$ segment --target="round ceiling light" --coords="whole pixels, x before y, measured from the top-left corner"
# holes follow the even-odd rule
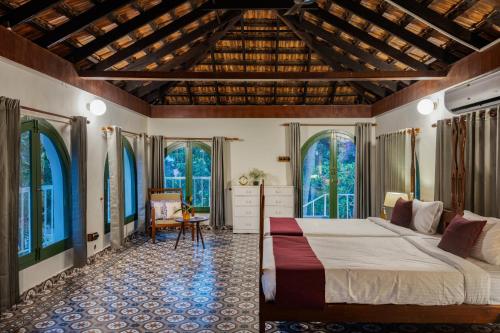
[[[424,115],[428,115],[432,113],[435,109],[436,105],[431,99],[426,98],[419,101],[417,105],[417,110],[420,114]]]
[[[90,112],[95,115],[98,116],[100,116],[106,113],[107,107],[105,103],[101,100],[95,99],[91,101],[88,106]]]

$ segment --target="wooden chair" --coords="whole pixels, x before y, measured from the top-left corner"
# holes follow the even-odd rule
[[[169,200],[174,201],[178,201],[181,205],[183,201],[182,190],[181,188],[150,188],[148,191],[148,199],[150,203],[151,211],[151,236],[154,244],[156,240],[156,232],[160,230],[171,228],[178,228],[182,225],[175,221],[175,217],[169,219],[159,220],[156,219],[155,209],[153,203],[154,201]],[[194,241],[195,235],[195,229],[193,224],[188,223],[184,224],[184,228],[183,233],[187,227],[188,228],[191,229],[192,240]],[[179,218],[182,214],[178,214]]]

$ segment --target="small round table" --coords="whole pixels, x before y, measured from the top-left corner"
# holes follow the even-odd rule
[[[184,220],[181,216],[180,218],[176,218],[175,221],[181,223],[181,225],[174,249],[176,249],[178,245],[178,243],[180,239],[181,233],[183,233],[184,228],[184,224],[187,223],[195,224],[196,232],[196,240],[198,244],[201,237],[201,240],[203,248],[205,248],[202,234],[200,226],[200,222],[208,221],[208,217],[200,216],[194,216],[196,217],[192,217],[188,220]]]

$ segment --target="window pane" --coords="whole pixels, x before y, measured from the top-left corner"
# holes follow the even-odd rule
[[[352,218],[354,211],[355,174],[355,153],[356,155],[355,145],[351,138],[346,135],[341,134],[337,134],[336,137],[338,182],[337,189],[337,218]]]
[[[129,154],[131,154],[128,149],[124,148],[123,154],[124,158],[124,180],[125,202],[125,216],[128,217],[133,215],[136,213],[135,196],[135,167],[133,157]]]
[[[309,147],[304,159],[303,164],[303,217],[329,217],[330,207],[330,138],[326,137],[317,141]]]
[[[44,134],[40,134],[41,181],[41,196],[42,218],[42,246],[45,247],[65,239],[69,236],[69,230],[65,227],[64,200],[65,202],[63,165],[57,150],[51,139]]]
[[[165,187],[170,188],[182,188],[183,192],[183,196],[186,197],[186,147],[182,147],[169,152],[165,159],[165,166],[164,164],[165,172]]]
[[[195,207],[210,207],[210,185],[211,181],[210,177],[211,173],[211,157],[210,153],[203,149],[198,147],[193,147],[192,152],[192,162],[193,184],[193,203]]]
[[[32,235],[31,224],[31,209],[32,205],[31,190],[31,172],[32,168],[31,153],[31,132],[26,131],[21,134],[20,157],[20,187],[19,210],[19,229],[18,252],[19,257],[31,253],[31,239]]]

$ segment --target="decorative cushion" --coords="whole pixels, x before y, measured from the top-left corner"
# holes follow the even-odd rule
[[[173,219],[182,216],[181,211],[175,212],[181,208],[181,202],[176,200],[160,200],[158,201],[152,201],[152,206],[155,210],[155,220],[162,220]]]
[[[468,220],[457,214],[452,220],[446,229],[440,242],[437,247],[454,254],[463,258],[469,257],[471,251],[486,223],[485,219],[482,221]]]
[[[473,246],[470,256],[486,262],[493,265],[500,265],[500,219],[489,217],[483,217],[468,211],[464,211],[464,218],[478,220],[487,220],[486,224],[478,237],[476,244]]]
[[[443,210],[443,203],[440,201],[428,202],[424,202],[417,199],[413,199],[412,215],[412,229],[416,230],[422,233],[429,234],[435,234],[437,230],[441,217]]]
[[[399,198],[396,203],[393,209],[391,219],[391,223],[404,227],[409,228],[412,220],[412,201],[408,201],[401,198]]]

